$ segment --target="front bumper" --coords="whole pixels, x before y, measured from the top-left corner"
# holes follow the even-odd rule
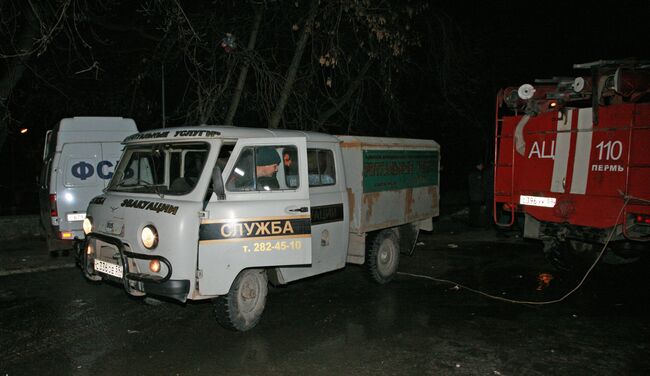
[[[108,279],[117,281],[122,283],[127,293],[134,296],[149,294],[166,297],[183,302],[186,301],[190,286],[190,280],[172,280],[172,265],[165,257],[161,256],[135,253],[128,250],[124,243],[118,239],[113,237],[95,233],[87,235],[82,247],[81,267],[87,279],[94,280]],[[100,251],[97,247],[91,255],[87,251],[89,246],[97,241],[108,244],[113,253],[112,258],[116,260],[122,268],[122,278],[116,277],[96,271],[94,267],[94,262]],[[135,264],[135,260],[157,260],[166,266],[166,274],[162,276],[147,274],[139,272]]]

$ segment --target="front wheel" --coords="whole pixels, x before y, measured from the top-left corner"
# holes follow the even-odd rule
[[[219,324],[228,329],[240,331],[246,331],[256,326],[260,319],[264,310],[265,306],[268,289],[268,279],[265,270],[259,269],[248,269],[239,273],[232,285],[227,295],[221,296],[215,299],[215,311],[217,320]]]
[[[396,273],[399,263],[399,258],[400,254],[398,238],[394,231],[387,229],[380,232],[376,236],[367,252],[366,264],[371,278],[378,283],[383,284],[390,282]]]

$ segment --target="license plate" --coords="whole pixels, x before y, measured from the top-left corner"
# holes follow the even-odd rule
[[[70,213],[68,214],[67,215],[67,220],[71,222],[74,221],[82,221],[85,219],[86,215],[86,213]]]
[[[521,195],[519,204],[523,205],[543,207],[553,208],[556,203],[556,198],[552,197],[547,197],[531,196]]]
[[[103,273],[119,278],[123,278],[123,271],[122,266],[115,264],[106,262],[101,260],[95,259],[94,263],[94,267],[95,271]]]

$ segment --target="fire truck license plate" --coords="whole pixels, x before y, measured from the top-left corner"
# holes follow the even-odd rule
[[[103,273],[108,274],[115,277],[122,278],[123,274],[122,266],[115,264],[106,262],[101,260],[95,259],[94,262],[94,267],[95,271]]]
[[[519,204],[524,205],[553,208],[556,203],[556,198],[552,197],[547,197],[531,196],[521,195]]]

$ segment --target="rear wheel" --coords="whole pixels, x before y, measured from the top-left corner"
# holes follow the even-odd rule
[[[374,239],[371,246],[367,252],[366,262],[370,276],[376,283],[384,284],[389,282],[393,279],[398,267],[400,253],[398,240],[397,236],[393,230],[382,230]]]
[[[231,330],[244,331],[251,329],[257,325],[264,311],[268,289],[268,279],[265,270],[259,269],[248,269],[241,272],[234,281],[227,295],[221,296],[215,299],[215,311],[218,322],[224,327]]]

